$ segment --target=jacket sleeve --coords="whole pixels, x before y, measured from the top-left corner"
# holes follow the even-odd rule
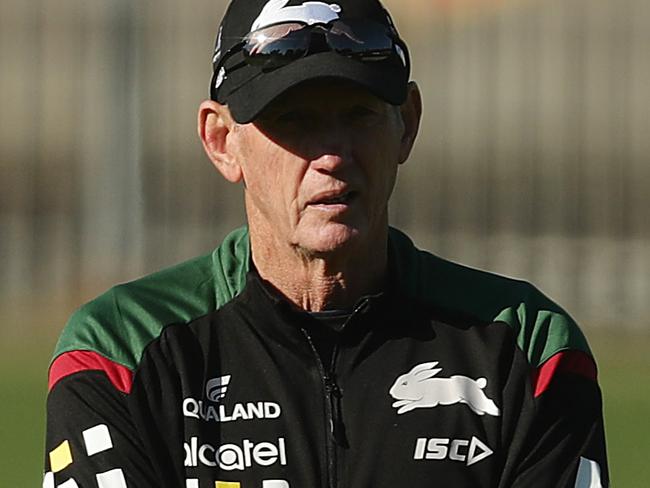
[[[552,356],[533,372],[532,378],[521,378],[526,386],[516,393],[511,391],[505,394],[520,396],[520,411],[514,418],[503,475],[499,488],[608,488],[609,482],[602,412],[602,398],[596,379],[596,369],[594,359],[588,354],[581,351],[564,350]]]
[[[137,426],[130,413],[126,388],[129,377],[117,369],[111,369],[109,364],[82,351],[76,351],[58,358],[50,369],[50,389],[47,401],[47,421],[44,488],[145,488],[161,486],[157,479],[146,449],[140,439]]]

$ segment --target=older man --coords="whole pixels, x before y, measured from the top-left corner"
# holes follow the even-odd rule
[[[211,98],[199,107],[199,132],[208,157],[228,182],[243,183],[248,227],[233,232],[213,253],[113,289],[78,310],[61,336],[50,372],[45,487],[327,488],[450,487],[605,487],[608,483],[600,399],[594,362],[582,334],[568,315],[529,284],[466,268],[417,250],[405,235],[388,226],[387,208],[399,165],[407,160],[419,127],[421,104],[418,87],[409,80],[409,55],[386,10],[375,0],[344,0],[337,3],[233,0],[221,24],[215,56]]]

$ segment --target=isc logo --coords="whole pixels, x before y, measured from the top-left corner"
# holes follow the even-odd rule
[[[414,460],[441,460],[448,459],[453,461],[464,462],[469,466],[481,461],[494,453],[488,446],[477,438],[473,436],[470,440],[442,438],[418,438],[416,442],[414,456]]]

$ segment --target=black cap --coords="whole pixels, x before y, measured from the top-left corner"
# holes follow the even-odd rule
[[[289,89],[305,81],[320,78],[327,78],[347,80],[365,87],[376,96],[395,106],[405,102],[409,77],[409,61],[406,47],[401,40],[394,55],[380,61],[364,61],[343,56],[333,51],[319,52],[305,56],[276,69],[265,71],[258,67],[246,64],[231,71],[224,78],[222,69],[217,69],[223,56],[240,43],[252,30],[283,22],[302,21],[310,24],[317,23],[326,24],[332,20],[365,19],[379,23],[396,32],[390,15],[378,0],[331,0],[318,1],[308,0],[232,0],[225,14],[219,29],[213,60],[214,71],[210,88],[211,98],[228,105],[235,120],[240,123],[248,123],[255,119],[264,108],[277,97]]]

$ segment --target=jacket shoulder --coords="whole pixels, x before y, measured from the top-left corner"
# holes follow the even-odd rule
[[[574,319],[560,306],[528,282],[473,268],[449,261],[417,248],[406,235],[395,229],[390,230],[390,246],[397,262],[400,285],[412,298],[432,306],[468,314],[484,322],[502,322],[511,327],[516,335],[518,345],[526,355],[531,366],[537,367],[557,353],[567,350],[576,350],[591,355],[586,339]]]
[[[53,360],[69,351],[90,351],[131,370],[136,368],[147,345],[159,336],[166,326],[190,321],[223,306],[243,289],[248,264],[249,250],[247,229],[243,228],[231,233],[218,248],[209,254],[195,258],[128,283],[118,285],[78,309],[71,317],[64,329],[57,344]]]

